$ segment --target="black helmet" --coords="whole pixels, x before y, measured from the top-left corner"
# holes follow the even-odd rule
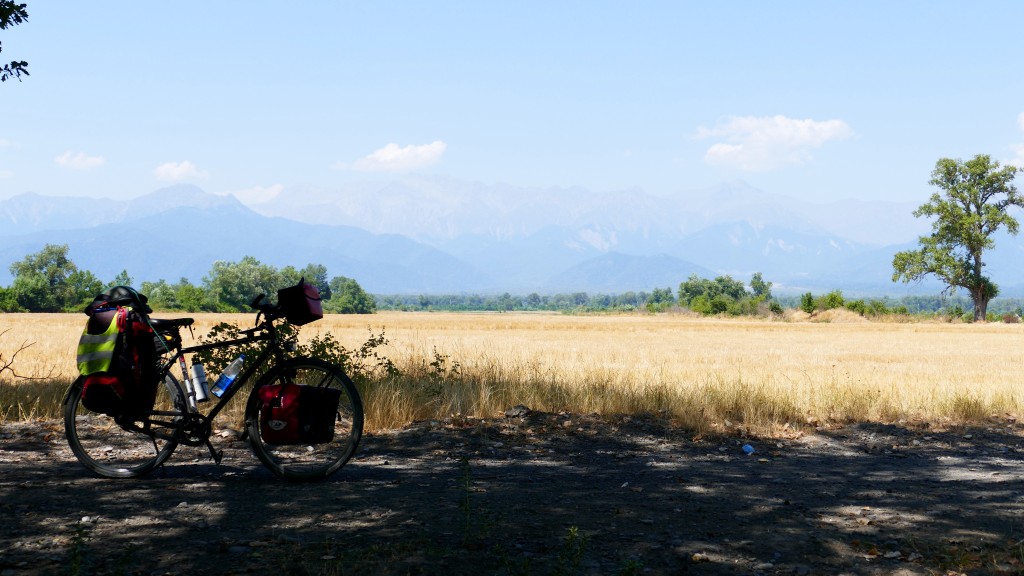
[[[96,295],[93,302],[88,305],[84,311],[86,314],[91,315],[94,310],[106,305],[123,306],[129,306],[141,313],[148,314],[153,311],[147,304],[148,298],[133,288],[128,286],[118,285]]]

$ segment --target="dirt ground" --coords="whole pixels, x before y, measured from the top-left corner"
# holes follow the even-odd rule
[[[121,481],[92,478],[66,448],[60,421],[5,424],[0,431],[0,576],[31,574],[396,574],[979,574],[1024,574],[1024,429],[1010,420],[979,428],[939,430],[913,425],[852,425],[836,429],[807,430],[786,439],[696,438],[655,418],[616,418],[533,412],[485,421],[418,422],[402,430],[366,436],[355,459],[327,483],[293,485],[270,475],[231,431],[223,431],[216,443],[226,454],[218,467],[201,448],[180,447],[165,466],[146,479]]]

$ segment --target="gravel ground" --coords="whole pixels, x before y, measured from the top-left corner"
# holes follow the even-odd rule
[[[115,481],[91,477],[67,449],[60,421],[9,423],[0,427],[0,576],[28,574],[563,574],[1019,574],[1024,566],[1024,430],[1010,419],[983,427],[936,430],[926,426],[863,424],[796,432],[789,438],[695,437],[656,418],[619,418],[530,412],[520,416],[411,424],[405,429],[366,436],[355,459],[326,483],[295,485],[266,472],[234,431],[220,431],[215,443],[226,452],[222,465],[213,464],[203,448],[180,447],[165,466],[142,480]]]

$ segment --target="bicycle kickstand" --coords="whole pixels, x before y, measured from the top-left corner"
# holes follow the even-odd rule
[[[223,451],[217,451],[212,444],[212,443],[208,437],[205,442],[208,449],[215,464],[220,465],[223,455]]]

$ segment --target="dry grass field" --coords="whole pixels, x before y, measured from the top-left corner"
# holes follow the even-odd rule
[[[382,330],[390,343],[380,350],[402,371],[398,377],[375,376],[363,382],[369,429],[394,428],[413,420],[459,416],[494,417],[517,403],[539,410],[587,413],[662,413],[699,432],[740,428],[755,433],[780,433],[804,425],[854,421],[905,422],[926,421],[934,426],[1012,417],[1020,414],[1024,324],[882,323],[839,314],[818,322],[793,317],[786,321],[693,318],[685,315],[605,315],[426,313],[389,312],[369,316],[333,315],[301,329],[303,339],[329,332],[347,349],[355,349]],[[9,370],[0,376],[0,420],[58,416],[59,390],[75,376],[74,349],[85,318],[79,314],[0,314],[0,366],[25,344],[12,366],[17,375],[41,380],[15,380]],[[205,335],[216,322],[229,321],[248,327],[254,316],[198,314],[195,335]]]

